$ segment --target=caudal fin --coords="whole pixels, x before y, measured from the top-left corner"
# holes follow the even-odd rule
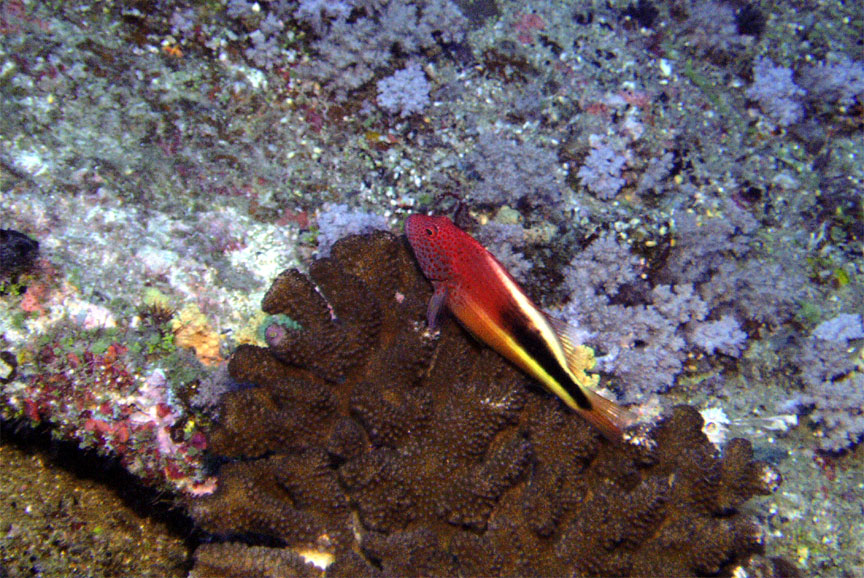
[[[622,442],[622,434],[625,429],[636,422],[636,417],[627,409],[587,388],[582,388],[593,407],[589,410],[577,409],[581,416],[598,429],[609,440],[615,442]]]

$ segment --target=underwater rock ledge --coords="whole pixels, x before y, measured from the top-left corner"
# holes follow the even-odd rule
[[[283,574],[341,576],[500,576],[504,575],[673,576],[730,575],[736,567],[750,565],[766,577],[795,571],[787,562],[762,560],[763,537],[759,527],[740,507],[754,495],[771,493],[780,482],[779,474],[753,458],[750,442],[738,438],[728,443],[722,457],[702,432],[702,417],[691,407],[679,406],[645,434],[647,443],[616,445],[605,441],[597,431],[493,352],[478,344],[450,318],[436,337],[425,329],[425,309],[432,290],[418,269],[403,238],[380,232],[338,241],[330,257],[313,263],[308,277],[292,269],[279,275],[261,305],[270,318],[263,334],[269,347],[240,346],[229,361],[230,375],[248,386],[224,395],[219,420],[209,434],[208,450],[222,461],[215,493],[189,500],[188,507],[196,522],[218,542],[200,546],[193,575]],[[309,562],[311,551],[330,564],[324,572]]]

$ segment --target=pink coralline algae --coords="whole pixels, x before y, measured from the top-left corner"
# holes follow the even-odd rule
[[[206,439],[197,429],[193,421],[185,419],[181,410],[170,404],[166,377],[161,370],[155,370],[145,378],[130,369],[125,346],[115,343],[108,346],[102,354],[88,350],[83,353],[61,352],[58,345],[45,345],[38,353],[37,362],[41,370],[10,401],[10,406],[18,408],[20,415],[36,423],[46,421],[52,423],[59,437],[77,441],[83,448],[94,448],[101,453],[118,457],[123,466],[150,484],[166,486],[196,494],[208,487],[201,470],[201,455],[206,446]]]
[[[542,17],[536,14],[527,13],[520,15],[514,24],[514,28],[517,33],[517,39],[524,44],[530,44],[535,40],[534,32],[544,30],[546,26],[545,22]]]
[[[0,34],[17,34],[23,31],[33,29],[41,31],[47,31],[50,25],[45,21],[34,17],[29,14],[25,3],[20,0],[12,0],[0,3]]]

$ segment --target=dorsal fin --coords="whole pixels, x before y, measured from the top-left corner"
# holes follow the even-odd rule
[[[548,315],[547,316],[548,322],[557,336],[562,346],[568,365],[572,372],[577,373],[582,373],[585,368],[585,359],[586,353],[582,347],[583,342],[590,336],[589,332]]]

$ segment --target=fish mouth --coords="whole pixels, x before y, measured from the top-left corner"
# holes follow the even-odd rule
[[[416,229],[421,226],[419,222],[422,216],[418,214],[412,214],[405,219],[404,226],[406,233]]]

